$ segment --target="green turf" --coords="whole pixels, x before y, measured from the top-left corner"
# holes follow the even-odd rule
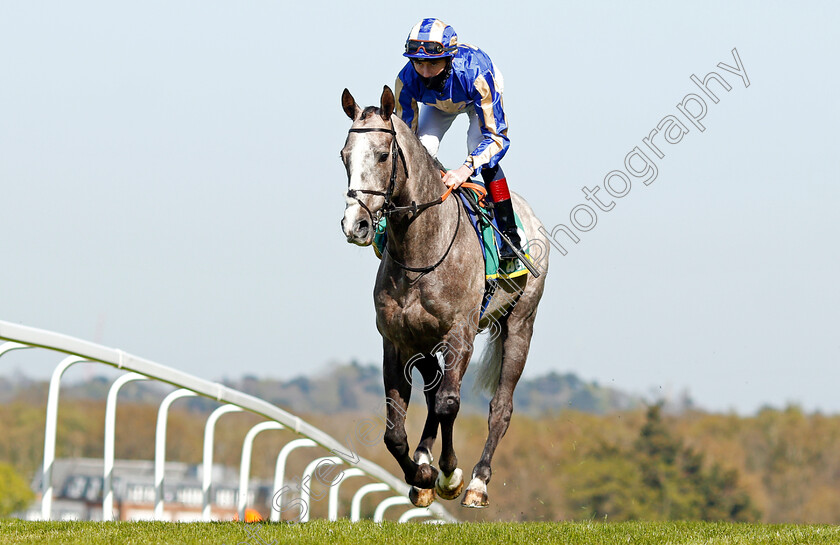
[[[357,523],[316,521],[304,524],[250,524],[248,530],[241,523],[170,523],[148,522],[114,523],[72,522],[32,522],[12,520],[0,522],[0,544],[37,543],[72,544],[190,544],[233,545],[243,543],[252,545],[277,544],[320,544],[336,545],[366,543],[403,545],[423,543],[476,544],[564,543],[573,544],[699,544],[707,545],[714,544],[840,544],[840,526],[812,525],[779,525],[679,522],[595,523],[591,522],[537,523],[479,523],[436,525],[361,522]]]

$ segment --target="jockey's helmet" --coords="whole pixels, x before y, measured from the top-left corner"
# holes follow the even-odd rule
[[[457,49],[457,36],[453,28],[437,18],[426,18],[415,25],[411,30],[406,41],[404,56],[413,59],[438,59],[453,56]]]

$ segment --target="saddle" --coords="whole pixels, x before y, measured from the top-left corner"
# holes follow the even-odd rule
[[[514,278],[528,272],[525,266],[518,260],[499,260],[499,248],[503,245],[499,233],[500,227],[492,210],[492,204],[487,203],[485,199],[487,192],[482,182],[472,178],[471,181],[462,185],[457,194],[463,206],[478,237],[485,263],[485,280],[493,280],[501,277]],[[516,224],[519,230],[523,230],[519,217],[515,214]],[[523,234],[520,239],[526,240]]]

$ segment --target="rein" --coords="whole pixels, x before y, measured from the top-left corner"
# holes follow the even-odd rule
[[[439,197],[429,202],[417,204],[414,200],[408,206],[396,206],[391,200],[396,185],[397,169],[397,158],[401,159],[406,179],[408,178],[407,163],[402,150],[398,143],[392,119],[390,128],[350,128],[349,132],[361,133],[382,132],[392,135],[391,155],[392,166],[389,184],[385,192],[361,189],[348,189],[347,196],[356,200],[372,219],[372,228],[376,229],[382,217],[386,217],[405,212],[411,212],[416,215],[410,221],[417,217],[419,213],[429,208],[443,203],[451,193],[454,187],[450,187]],[[391,255],[391,259],[404,270],[425,274],[432,271],[440,265],[448,255],[454,244],[460,226],[461,210],[459,204],[456,228],[448,247],[441,258],[433,265],[425,267],[411,267],[403,263]],[[382,207],[374,214],[358,197],[358,193],[384,197],[385,201]],[[476,184],[462,184],[472,186]]]
[[[457,207],[457,217],[456,228],[453,234],[453,236],[446,250],[439,260],[434,265],[423,267],[411,267],[402,263],[391,254],[391,259],[400,267],[405,270],[425,274],[432,271],[440,265],[448,255],[453,245],[459,231],[461,216],[461,207],[459,203],[456,203]],[[388,250],[387,243],[386,245],[383,252]]]

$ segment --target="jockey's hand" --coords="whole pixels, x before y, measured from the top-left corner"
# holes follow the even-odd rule
[[[468,165],[463,165],[457,169],[448,171],[443,178],[444,184],[448,187],[452,187],[456,189],[469,179],[473,171]]]

